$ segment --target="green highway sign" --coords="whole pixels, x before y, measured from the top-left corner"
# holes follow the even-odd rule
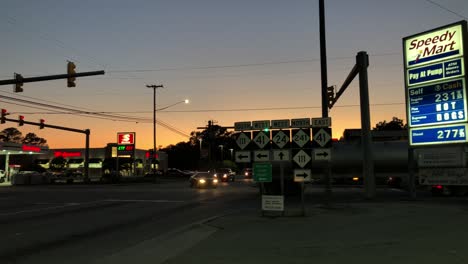
[[[272,182],[272,164],[270,163],[254,163],[253,169],[253,173],[254,181],[259,182]]]

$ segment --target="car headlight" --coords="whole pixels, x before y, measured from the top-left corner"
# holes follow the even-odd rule
[[[213,179],[213,183],[218,183],[218,180],[217,179]]]
[[[245,176],[248,176],[248,174],[249,173],[245,172]]]
[[[207,181],[205,179],[201,179],[200,178],[199,183],[203,184]]]
[[[226,178],[228,176],[225,174],[224,173],[223,178]]]
[[[358,181],[359,179],[359,177],[353,177],[352,180],[354,181]]]

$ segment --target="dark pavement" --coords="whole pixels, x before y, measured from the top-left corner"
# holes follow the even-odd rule
[[[468,229],[464,227],[468,219],[468,201],[466,197],[431,197],[428,192],[420,191],[416,200],[409,200],[407,194],[400,189],[379,188],[377,200],[369,201],[363,198],[363,189],[356,186],[334,187],[331,207],[324,207],[323,186],[306,185],[306,217],[300,217],[299,197],[287,197],[285,217],[261,217],[259,192],[249,181],[239,181],[232,183],[223,183],[216,189],[190,189],[186,181],[162,181],[158,184],[146,183],[29,186],[0,188],[0,263],[244,263],[396,263],[463,263],[467,262]]]

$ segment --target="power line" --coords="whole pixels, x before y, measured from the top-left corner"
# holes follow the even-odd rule
[[[211,109],[189,110],[179,110],[159,111],[162,113],[203,113],[208,112],[206,113],[213,112],[238,112],[259,111],[263,111],[286,110],[290,110],[313,109],[318,109],[322,106],[300,106],[298,107],[282,107],[260,108],[249,108],[227,109]],[[94,112],[97,113],[114,113],[127,114],[131,113],[135,114],[152,113],[151,111],[126,111],[124,112],[116,111],[114,112]],[[74,113],[60,112],[62,113],[50,112],[16,112],[19,114],[72,114]],[[406,103],[391,102],[393,103],[383,103],[369,104],[372,106],[386,106],[403,105]],[[359,107],[359,104],[350,104],[348,105],[336,105],[335,107],[339,108],[352,107]]]
[[[468,19],[468,18],[458,13],[447,8],[440,4],[430,0],[425,0],[425,1],[438,7],[459,17],[464,19]]]
[[[304,59],[290,60],[280,61],[266,62],[256,63],[240,64],[226,65],[204,66],[183,67],[165,68],[146,69],[124,70],[108,70],[107,73],[127,73],[131,72],[135,73],[142,72],[148,72],[171,71],[182,71],[195,70],[214,69],[231,68],[250,67],[270,65],[289,64],[298,63],[302,63],[315,62],[320,60],[316,58],[311,59]],[[369,54],[372,56],[390,56],[401,55],[401,53],[392,52],[392,53]],[[339,60],[354,59],[356,56],[347,56],[345,57],[333,57],[327,58],[330,60]]]

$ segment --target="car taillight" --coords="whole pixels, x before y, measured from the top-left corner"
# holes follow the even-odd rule
[[[438,189],[440,189],[438,190],[443,189],[443,186],[441,185],[436,185],[432,187]]]

